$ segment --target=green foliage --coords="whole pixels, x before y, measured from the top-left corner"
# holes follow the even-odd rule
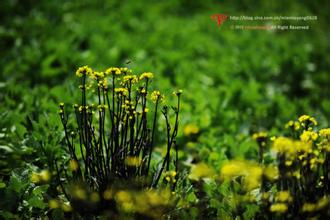
[[[157,78],[152,89],[157,88],[168,95],[177,88],[184,89],[177,142],[179,148],[180,170],[183,179],[178,182],[176,193],[183,200],[178,202],[178,209],[171,210],[168,215],[184,219],[201,217],[229,219],[239,215],[241,219],[253,217],[260,207],[248,202],[243,204],[244,209],[238,211],[233,192],[240,190],[238,185],[232,186],[216,182],[194,181],[183,175],[195,166],[202,163],[208,166],[217,174],[228,159],[236,158],[258,160],[258,145],[249,137],[256,132],[266,130],[270,133],[279,135],[283,133],[283,124],[289,120],[303,114],[315,115],[320,127],[329,127],[330,112],[329,69],[330,65],[328,27],[330,4],[319,1],[291,1],[257,2],[250,0],[240,0],[236,5],[229,1],[221,2],[213,0],[201,1],[172,0],[166,1],[92,1],[64,0],[38,1],[34,0],[20,1],[3,0],[0,4],[1,23],[0,28],[0,195],[0,218],[16,219],[48,216],[55,219],[73,216],[59,208],[50,210],[48,202],[62,192],[55,188],[58,182],[38,185],[31,180],[31,174],[49,170],[53,179],[55,175],[54,158],[68,159],[62,126],[57,113],[59,102],[69,103],[80,98],[75,92],[77,82],[72,73],[79,66],[87,64],[98,69],[105,69],[109,65],[129,67],[139,73],[152,70]],[[318,15],[318,21],[310,23],[311,29],[307,31],[287,31],[278,32],[230,30],[231,21],[227,20],[220,28],[209,18],[214,12],[232,15]],[[155,166],[162,156],[164,126],[159,125],[155,134],[155,154],[151,164]],[[263,159],[266,164],[272,162],[272,155],[266,151]]]

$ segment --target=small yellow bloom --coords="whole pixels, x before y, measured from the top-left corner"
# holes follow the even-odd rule
[[[151,79],[155,76],[152,75],[154,74],[150,72],[144,72],[144,74],[143,72],[139,78],[140,80],[147,79]]]
[[[90,196],[90,200],[95,203],[99,201],[100,199],[100,197],[98,193],[96,192],[92,192]]]
[[[281,202],[290,202],[292,201],[292,197],[289,191],[280,191],[277,193],[276,200],[276,201]]]
[[[317,125],[317,122],[315,118],[308,115],[303,115],[299,117],[298,121],[305,127],[311,125]]]
[[[59,203],[56,199],[52,199],[50,200],[49,200],[48,204],[50,209],[54,209],[59,208],[60,204]]]
[[[136,167],[141,165],[142,161],[142,159],[140,157],[128,156],[125,161],[125,164],[129,166],[134,166]]]
[[[321,129],[319,132],[319,134],[320,136],[326,138],[329,142],[330,138],[330,128],[324,128],[326,129]]]
[[[198,126],[194,124],[189,124],[185,126],[183,132],[185,136],[189,136],[198,134],[199,132],[200,131]]]
[[[72,208],[69,202],[65,203],[62,203],[61,207],[64,212],[71,212],[72,210]]]
[[[316,132],[312,131],[305,131],[300,135],[300,139],[305,142],[314,141],[318,138],[318,134]]]
[[[191,171],[189,175],[189,178],[194,180],[198,180],[205,177],[213,177],[215,175],[215,171],[210,167],[204,163],[199,163],[197,164],[192,166]]]
[[[39,175],[40,179],[44,182],[49,182],[49,181],[51,177],[51,175],[49,171],[48,170],[44,170],[40,172]]]
[[[160,92],[156,90],[157,91],[153,91],[151,95],[151,100],[155,103],[158,101],[162,101],[164,98],[163,94],[162,96]]]
[[[286,212],[288,208],[286,204],[284,203],[275,203],[271,205],[270,210],[272,212],[284,213]]]
[[[304,203],[302,209],[303,212],[312,212],[316,210],[317,206],[315,204],[311,203]]]
[[[105,71],[106,75],[120,75],[121,74],[121,70],[119,68],[115,67],[111,67],[109,68]]]
[[[69,163],[69,167],[71,171],[76,171],[77,170],[79,165],[77,161],[73,159],[71,159]]]
[[[79,67],[77,71],[76,72],[76,76],[78,77],[82,77],[84,75],[88,75],[92,73],[93,72],[91,68],[87,66],[82,66],[84,67]]]
[[[40,178],[38,174],[34,172],[31,174],[30,180],[31,178],[31,182],[35,183],[39,183],[40,182]]]

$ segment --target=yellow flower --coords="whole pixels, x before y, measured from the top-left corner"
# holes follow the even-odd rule
[[[140,80],[147,79],[151,79],[155,76],[152,75],[154,74],[150,72],[144,72],[144,74],[143,72],[139,78]]]
[[[279,175],[279,171],[277,167],[278,166],[271,165],[266,166],[263,170],[263,174],[268,180],[273,181],[277,179],[278,179]]]
[[[48,182],[50,180],[51,176],[50,172],[48,170],[44,170],[39,173],[40,179],[44,182]]]
[[[84,189],[80,187],[76,187],[73,191],[73,196],[78,199],[82,200],[86,200],[87,198],[87,194],[85,190]]]
[[[136,167],[141,165],[142,159],[139,157],[128,156],[125,161],[125,164],[128,166],[134,166]]]
[[[54,209],[59,208],[59,203],[56,199],[53,199],[49,200],[48,204],[50,209]]]
[[[300,136],[300,140],[306,142],[314,141],[318,138],[318,134],[316,132],[312,131],[304,131]]]
[[[281,202],[291,202],[292,200],[292,196],[291,196],[289,191],[280,191],[277,193],[276,200],[276,201]]]
[[[120,69],[121,73],[126,74],[131,74],[132,72],[132,70],[126,67],[121,67]]]
[[[120,95],[126,95],[128,92],[129,91],[125,88],[115,88],[115,93],[116,93]]]
[[[93,72],[91,68],[87,66],[82,66],[84,67],[79,67],[77,71],[76,72],[76,76],[78,77],[82,77],[84,75],[88,75],[92,73]]]
[[[330,128],[324,128],[326,129],[322,129],[319,131],[319,135],[322,137],[327,138],[325,139],[330,140]]]
[[[121,70],[119,68],[115,67],[111,67],[109,68],[105,71],[106,75],[120,75],[121,74]]]
[[[39,183],[40,182],[40,178],[38,174],[38,173],[33,172],[31,175],[30,180],[31,178],[31,182],[35,183]]]
[[[199,180],[200,178],[209,177],[213,177],[215,175],[215,171],[210,167],[204,163],[199,163],[197,164],[192,166],[191,171],[189,175],[189,178],[193,180]]]
[[[90,200],[95,203],[99,201],[100,199],[100,197],[98,193],[96,192],[92,192],[90,196]]]
[[[290,120],[285,126],[285,128],[290,128],[295,130],[299,130],[300,129],[300,125],[299,122],[297,122]]]
[[[198,134],[199,132],[199,127],[197,125],[193,124],[189,124],[185,126],[183,132],[185,136],[189,136]]]
[[[316,210],[317,206],[315,204],[311,203],[304,203],[302,209],[303,212],[314,212],[312,211]]]
[[[72,158],[69,162],[69,167],[71,171],[76,171],[77,170],[79,165],[77,161],[73,159]]]
[[[303,115],[299,117],[298,121],[305,127],[311,125],[317,125],[317,122],[315,118],[308,115]]]
[[[256,163],[247,161],[231,160],[233,161],[229,161],[225,164],[224,165],[221,170],[221,174],[222,178],[227,179],[231,179],[240,176],[244,177],[243,180],[243,184],[244,188],[250,191],[251,190],[257,188],[260,184],[263,171],[261,167]]]
[[[161,93],[158,91],[156,90],[152,92],[151,96],[151,100],[155,103],[158,101],[162,101],[164,98],[163,94],[162,96]]]
[[[284,213],[286,212],[288,208],[286,204],[284,203],[275,203],[270,206],[270,211],[273,212]]]
[[[138,81],[138,77],[135,75],[127,75],[123,77],[123,82],[128,82],[137,83]]]
[[[64,202],[61,206],[62,210],[65,212],[71,212],[72,210],[72,208],[69,202],[65,203]]]

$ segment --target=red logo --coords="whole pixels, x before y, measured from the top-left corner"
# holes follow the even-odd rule
[[[211,15],[211,19],[214,20],[216,20],[217,24],[219,27],[227,20],[228,16],[224,14],[213,14],[215,15]]]

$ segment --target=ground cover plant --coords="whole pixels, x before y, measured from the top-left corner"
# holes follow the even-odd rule
[[[0,3],[0,55],[0,219],[62,218],[175,219],[324,219],[329,218],[329,119],[330,111],[329,70],[330,64],[328,19],[330,5],[321,1],[295,1],[259,2],[243,0],[237,2],[209,0],[203,1],[116,1],[10,1],[5,0]],[[232,30],[228,19],[220,28],[209,16],[217,13],[232,15],[318,15],[318,21],[305,23],[312,27],[307,31],[255,31]],[[123,67],[109,69],[109,65]]]

